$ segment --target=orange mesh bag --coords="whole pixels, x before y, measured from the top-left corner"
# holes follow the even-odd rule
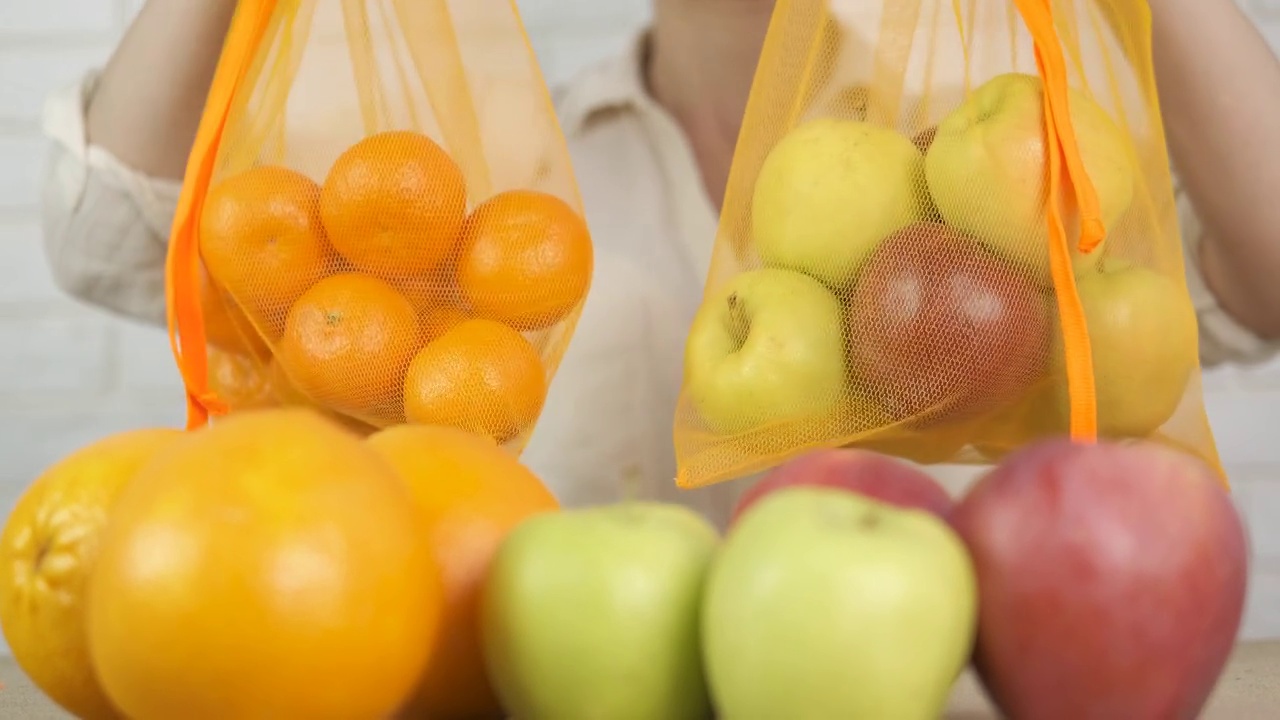
[[[1195,315],[1186,286],[1170,174],[1151,61],[1149,10],[1143,0],[778,0],[755,78],[728,184],[704,300],[690,331],[675,433],[681,487],[703,486],[766,468],[807,450],[837,446],[865,447],[925,463],[987,463],[1038,437],[1066,433],[1079,440],[1150,438],[1178,446],[1220,467],[1203,406]]]
[[[569,341],[590,283],[594,256],[565,144],[547,90],[514,4],[506,0],[241,0],[223,50],[191,156],[171,238],[167,288],[171,340],[188,393],[189,426],[201,426],[212,415],[267,405],[310,405],[362,432],[406,422],[456,426],[488,435],[519,453],[543,407],[548,384]]]

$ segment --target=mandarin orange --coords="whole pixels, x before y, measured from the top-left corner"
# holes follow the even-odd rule
[[[320,219],[319,188],[312,180],[297,172],[281,166],[260,166],[227,178],[213,187],[205,200],[199,239],[201,255],[211,277],[253,316],[278,328],[291,304],[324,275],[331,261],[332,251]]]
[[[466,182],[463,173],[447,152],[426,135],[408,131],[387,131],[368,136],[343,152],[330,169],[320,192],[320,212],[334,248],[358,269],[385,277],[428,272],[443,262],[456,247],[466,210]]]
[[[336,411],[378,421],[395,422],[401,418],[400,396],[408,364],[421,344],[416,308],[401,294],[383,280],[356,273],[333,275],[317,283],[295,303],[286,320],[285,333],[277,347],[278,360],[294,385],[312,401]]]
[[[520,330],[540,329],[555,324],[577,307],[588,291],[593,267],[593,248],[585,221],[572,207],[554,195],[530,190],[516,190],[498,194],[478,206],[469,217],[464,228],[457,277],[465,298],[478,316],[500,321]]]
[[[542,409],[547,390],[546,372],[536,349],[527,339],[506,325],[490,320],[472,319],[461,322],[425,346],[412,360],[404,384],[404,407],[406,420],[416,423],[456,427],[491,437],[498,442],[505,442],[523,433],[533,425]]]
[[[202,271],[201,293],[200,300],[203,313],[206,341],[209,346],[227,352],[260,359],[270,358],[270,348],[239,305],[229,294],[223,291],[212,281],[207,272]]]

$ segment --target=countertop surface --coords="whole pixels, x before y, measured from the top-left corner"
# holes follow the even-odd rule
[[[1229,666],[1224,673],[1201,720],[1260,720],[1277,717],[1276,707],[1280,705],[1280,641],[1259,643],[1245,643],[1238,646]],[[66,720],[71,717],[57,708],[38,691],[18,668],[11,657],[0,657],[0,720]],[[998,718],[972,673],[967,673],[956,685],[946,718],[950,720],[985,720]]]

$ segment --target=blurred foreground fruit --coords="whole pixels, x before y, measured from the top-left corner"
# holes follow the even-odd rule
[[[85,588],[98,557],[100,533],[122,488],[132,480],[137,470],[155,454],[184,436],[174,429],[144,429],[113,435],[79,450],[47,469],[23,494],[8,519],[0,539],[0,624],[16,662],[38,687],[56,703],[84,720],[106,720],[121,717],[106,698],[93,672],[86,643],[84,620]]]
[[[502,322],[520,330],[536,330],[554,325],[579,305],[587,293],[593,271],[593,249],[586,223],[572,207],[556,196],[535,191],[517,190],[498,194],[476,207],[464,227],[458,274],[458,282],[470,306],[479,316]]]
[[[879,453],[852,449],[831,449],[810,452],[780,465],[741,495],[734,511],[732,522],[736,523],[746,511],[763,499],[782,489],[799,486],[822,486],[846,490],[896,506],[925,510],[945,518],[954,504],[950,495],[929,475],[903,462]]]
[[[717,532],[700,516],[683,506],[648,503],[628,503],[535,517],[523,523],[506,539],[498,553],[485,590],[482,620],[486,657],[493,681],[509,715],[522,720],[690,720],[710,717],[710,705],[703,680],[699,638],[699,608],[706,569],[717,542]]]
[[[108,696],[130,720],[235,720],[239,718],[387,718],[407,699],[421,673],[438,628],[443,599],[439,571],[424,540],[427,529],[413,497],[393,469],[357,438],[307,410],[261,410],[232,415],[171,445],[145,465],[119,498],[102,537],[99,561],[90,583],[87,621],[90,655]]]
[[[1195,718],[1211,692],[1232,648],[1241,619],[1247,579],[1247,540],[1237,513],[1214,473],[1197,459],[1153,443],[1081,445],[1051,439],[1020,450],[975,485],[953,513],[953,524],[965,539],[975,560],[980,590],[980,628],[975,661],[990,695],[1009,717],[1044,720]]]
[[[491,439],[453,428],[404,425],[388,429],[371,436],[366,442],[400,474],[424,511],[428,541],[442,573],[445,597],[440,629],[420,685],[402,717],[447,720],[501,716],[501,709],[488,680],[479,636],[479,595],[493,556],[506,534],[527,517],[559,508],[555,499],[537,477]]]
[[[899,720],[933,720],[941,715],[955,680],[970,658],[977,608],[974,572],[962,542],[943,521],[924,511],[901,509],[842,490],[825,487],[794,487],[776,492],[746,513],[730,532],[708,576],[703,612],[706,673],[719,716],[733,720],[880,718]]]

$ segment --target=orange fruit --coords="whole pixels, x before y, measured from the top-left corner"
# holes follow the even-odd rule
[[[242,412],[187,436],[152,458],[120,495],[103,536],[87,604],[88,646],[103,687],[122,713],[133,720],[283,718],[293,720],[391,717],[413,690],[422,673],[438,628],[444,599],[440,572],[427,542],[424,515],[400,476],[362,441],[308,410],[277,409]]]
[[[280,407],[298,407],[310,409],[341,426],[350,432],[363,438],[377,431],[377,427],[340,413],[325,408],[308,397],[297,388],[282,367],[278,359],[273,359],[267,368],[266,373],[274,405]]]
[[[321,188],[320,205],[324,225],[336,250],[359,269],[381,275],[426,273],[444,261],[455,247],[466,214],[466,182],[462,172],[446,151],[425,135],[408,131],[387,131],[368,136],[341,153],[331,168]]]
[[[393,279],[389,282],[413,304],[418,313],[420,329],[422,333],[421,341],[425,343],[434,339],[449,329],[472,316],[464,307],[460,293],[451,276],[443,271],[439,271],[427,275]]]
[[[207,344],[222,351],[264,359],[270,356],[269,347],[233,298],[218,288],[208,276],[207,272],[202,272],[200,295]]]
[[[529,190],[518,190],[500,193],[478,206],[470,216],[464,229],[458,272],[458,282],[468,303],[478,316],[498,320],[521,330],[541,329],[555,324],[578,306],[588,292],[593,266],[593,249],[585,222],[575,210],[554,195]]]
[[[376,414],[399,417],[399,400],[407,366],[420,345],[417,312],[409,301],[386,282],[367,275],[348,273],[327,277],[309,290],[295,303],[286,320],[285,333],[277,348],[279,362],[297,388],[314,401],[340,412],[362,415]]]
[[[505,442],[531,427],[541,411],[547,391],[546,372],[537,351],[522,335],[504,325],[490,320],[474,319],[461,322],[425,346],[412,360],[404,383],[404,410],[408,422],[456,427],[489,436],[498,442]]]
[[[278,405],[266,362],[255,358],[226,352],[210,347],[207,354],[208,386],[233,411]]]
[[[331,250],[320,221],[318,185],[304,175],[281,166],[260,166],[230,177],[211,188],[204,205],[200,235],[200,250],[204,263],[213,279],[254,315],[270,325],[278,325],[293,301],[324,275],[331,258]]]
[[[424,675],[404,717],[457,718],[501,717],[501,709],[487,678],[479,637],[478,608],[482,585],[494,553],[503,539],[517,524],[534,514],[557,510],[557,501],[535,475],[486,437],[447,427],[402,425],[379,432],[366,442],[398,471],[425,511],[429,541],[442,572],[445,596],[441,631],[432,649]]]
[[[185,435],[177,429],[142,429],[113,435],[78,450],[46,470],[20,497],[0,537],[0,625],[16,662],[42,692],[63,708],[84,720],[104,720],[122,718],[102,690],[91,665],[84,627],[85,588],[98,560],[100,535],[120,492],[147,460]]]

